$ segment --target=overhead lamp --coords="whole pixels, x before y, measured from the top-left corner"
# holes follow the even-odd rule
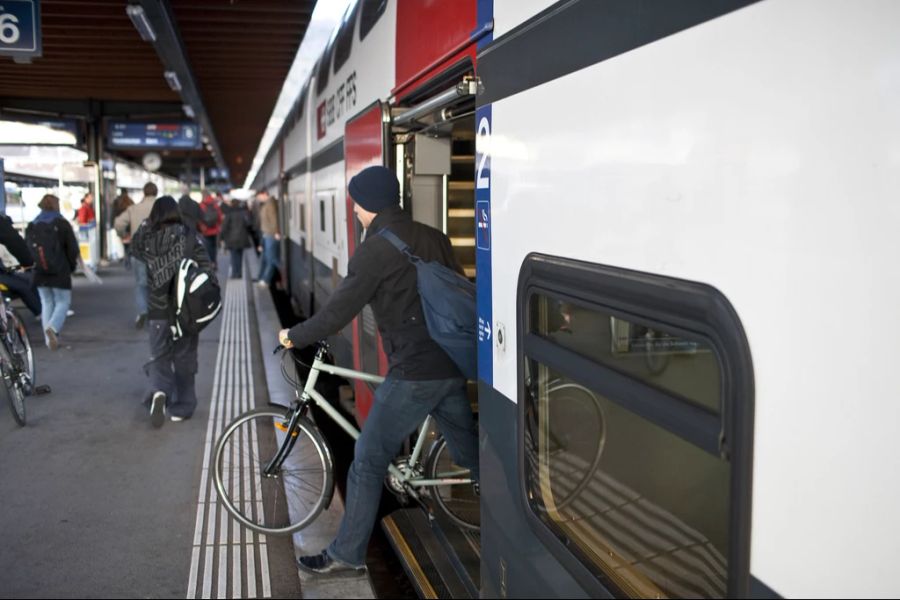
[[[131,4],[126,7],[126,12],[128,15],[143,41],[152,42],[156,42],[156,34],[152,27],[142,6],[135,4]]]
[[[189,119],[193,119],[195,118],[195,114],[193,109],[191,105],[189,104],[183,104],[182,108],[185,114]]]
[[[178,92],[182,91],[181,84],[177,75],[175,71],[168,70],[164,72],[164,76],[169,86],[173,91]]]

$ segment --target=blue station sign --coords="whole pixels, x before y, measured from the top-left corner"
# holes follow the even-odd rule
[[[230,180],[230,175],[229,170],[226,168],[209,168],[207,172],[210,180]]]
[[[108,125],[108,147],[112,148],[173,149],[199,149],[201,145],[199,126],[193,123],[185,122],[145,123],[111,120]]]
[[[39,0],[0,0],[0,56],[11,56],[26,62],[32,58],[40,57],[42,53],[40,22],[40,7]]]

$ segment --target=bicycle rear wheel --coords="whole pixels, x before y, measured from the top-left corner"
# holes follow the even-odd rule
[[[448,484],[444,485],[429,486],[429,492],[434,501],[457,526],[467,529],[476,531],[480,529],[480,498],[476,495],[472,484]],[[442,436],[436,442],[429,455],[426,468],[427,479],[455,478],[468,478],[470,474],[469,470],[454,464],[445,440]]]
[[[554,468],[551,477],[551,485],[555,492],[554,500],[557,511],[565,508],[579,497],[592,482],[601,461],[606,440],[606,418],[598,397],[587,388],[577,383],[565,382],[550,383],[549,390],[551,422],[559,425],[557,429],[549,432],[549,453],[553,456]]]
[[[278,469],[269,476],[264,473],[265,468],[287,440],[287,428],[292,410],[272,407],[264,407],[250,410],[236,418],[226,429],[216,445],[214,460],[214,481],[220,500],[228,512],[244,526],[258,532],[273,535],[290,534],[308,525],[330,504],[334,487],[333,464],[331,451],[318,429],[304,417],[299,420],[294,447]]]
[[[25,394],[18,379],[17,369],[14,366],[12,359],[5,343],[0,343],[0,378],[2,378],[0,385],[7,398],[10,409],[15,420],[20,426],[24,426],[26,422]]]

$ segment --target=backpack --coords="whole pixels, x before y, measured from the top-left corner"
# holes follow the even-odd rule
[[[60,239],[61,235],[58,225],[54,222],[32,222],[26,227],[25,240],[35,261],[35,268],[39,273],[47,275],[64,275],[69,273],[71,269]]]
[[[437,261],[427,262],[412,254],[410,248],[388,228],[377,232],[408,258],[417,270],[417,285],[429,335],[448,355],[467,379],[477,380],[477,360],[476,287],[468,279]]]
[[[201,204],[201,216],[203,225],[209,228],[213,228],[217,225],[219,216],[215,205],[211,203]]]
[[[202,268],[191,258],[196,242],[196,236],[189,230],[186,234],[184,256],[180,262],[173,284],[174,300],[172,304],[172,326],[173,338],[177,340],[185,335],[196,335],[214,320],[222,308],[221,288],[215,276],[211,271]]]

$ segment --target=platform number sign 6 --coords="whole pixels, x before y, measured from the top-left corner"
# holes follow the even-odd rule
[[[7,13],[0,13],[0,42],[7,44],[14,44],[18,42],[21,34],[18,24],[19,20],[15,15]],[[2,6],[0,6],[0,10],[2,10]]]

